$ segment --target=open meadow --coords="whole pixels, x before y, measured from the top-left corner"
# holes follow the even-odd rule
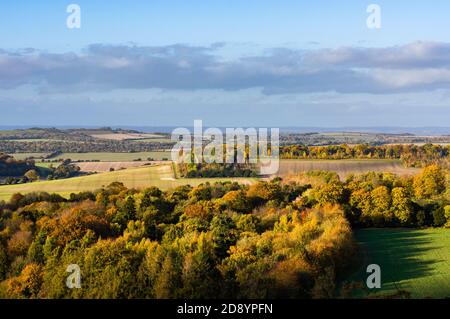
[[[450,229],[364,229],[355,231],[355,236],[360,246],[360,268],[346,280],[364,283],[367,277],[366,268],[368,264],[378,264],[381,268],[381,278],[382,286],[380,290],[365,290],[357,297],[372,297],[395,294],[399,291],[405,291],[409,293],[411,298],[450,298]]]

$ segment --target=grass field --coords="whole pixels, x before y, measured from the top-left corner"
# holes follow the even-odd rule
[[[108,185],[113,182],[121,182],[130,188],[143,188],[151,186],[155,186],[164,190],[187,184],[194,186],[205,182],[226,181],[236,181],[242,183],[251,183],[256,179],[244,178],[226,178],[210,179],[206,178],[188,179],[175,179],[171,164],[161,164],[159,165],[142,167],[140,168],[131,168],[124,170],[96,174],[92,175],[60,180],[36,182],[24,184],[0,186],[0,200],[9,200],[12,194],[17,193],[26,193],[40,191],[45,191],[51,193],[57,193],[63,196],[68,196],[72,193],[98,189]]]
[[[52,160],[59,159],[70,159],[73,161],[94,161],[117,162],[129,162],[138,159],[147,160],[148,158],[152,158],[155,160],[161,160],[165,158],[170,159],[172,153],[164,151],[156,151],[154,152],[147,152],[125,153],[101,152],[79,153],[63,153],[56,157],[52,158]]]
[[[14,157],[14,158],[18,160],[22,160],[28,158],[33,157],[37,159],[40,158],[47,156],[47,153],[14,153],[12,154],[8,154],[10,155]]]
[[[278,175],[283,177],[284,176],[292,175],[297,173],[315,170],[333,171],[339,174],[342,179],[344,179],[351,174],[362,174],[370,171],[383,172],[389,172],[401,175],[412,175],[418,173],[419,169],[404,167],[400,161],[394,160],[280,160],[280,169]]]
[[[365,283],[367,277],[366,268],[369,264],[378,264],[381,268],[382,289],[377,291],[365,291],[362,296],[393,294],[400,290],[408,291],[412,298],[443,298],[450,297],[450,229],[427,229],[421,230],[399,229],[367,229],[356,231],[355,236],[361,247],[360,259],[361,263],[360,269],[347,280]]]
[[[136,161],[130,162],[80,162],[75,164],[80,167],[81,172],[107,172],[111,169],[117,170],[131,168],[140,167],[151,164],[162,163],[162,162],[137,161]]]

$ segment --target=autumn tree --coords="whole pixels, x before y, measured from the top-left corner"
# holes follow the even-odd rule
[[[408,225],[412,222],[413,214],[413,209],[411,200],[409,195],[406,189],[402,187],[397,187],[392,190],[391,194],[392,198],[392,210],[394,214],[396,219],[400,222],[401,225]]]
[[[371,196],[372,210],[371,214],[372,222],[377,226],[389,225],[392,220],[391,201],[391,197],[389,189],[385,186],[380,186],[371,191]]]
[[[178,297],[178,290],[181,285],[181,267],[178,254],[173,251],[169,251],[164,260],[162,264],[161,269],[157,278],[154,285],[154,294],[156,298],[161,299],[172,299]]]
[[[419,174],[415,176],[413,185],[414,189],[415,195],[419,198],[427,199],[438,195],[445,191],[446,183],[445,179],[445,175],[442,169],[437,165],[432,165],[427,167]]]
[[[6,250],[0,242],[0,280],[1,282],[4,278],[5,279],[8,269],[8,258]]]
[[[39,178],[39,176],[35,169],[27,171],[24,175],[27,179],[28,180],[32,182],[38,180]]]

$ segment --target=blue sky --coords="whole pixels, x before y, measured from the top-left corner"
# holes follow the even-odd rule
[[[392,1],[362,0],[331,1],[243,0],[181,1],[113,1],[77,0],[32,1],[18,0],[0,4],[0,107],[2,114],[0,125],[189,125],[196,119],[203,119],[207,125],[230,126],[246,125],[259,126],[446,126],[450,115],[450,35],[449,2],[444,0]],[[81,29],[67,29],[66,24],[66,8],[71,2],[81,6]],[[368,29],[366,8],[371,2],[381,6],[382,28],[378,30]]]

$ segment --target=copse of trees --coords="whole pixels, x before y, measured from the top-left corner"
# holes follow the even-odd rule
[[[313,175],[318,180],[322,174],[322,181],[314,185],[300,196],[295,203],[300,207],[313,207],[327,203],[339,204],[344,208],[347,218],[356,227],[421,227],[428,226],[433,227],[450,226],[450,221],[445,214],[446,208],[450,203],[450,176],[448,170],[436,165],[432,165],[423,169],[421,173],[413,177],[399,177],[389,173],[369,173],[357,176],[352,175],[344,182],[339,181],[337,174],[335,179],[329,179],[330,173],[305,173],[303,179],[308,179]]]
[[[257,169],[255,165],[247,164],[218,164],[214,163],[210,164],[204,163],[193,163],[189,164],[181,163],[177,165],[177,171],[181,177],[188,178],[204,178],[227,177],[257,177]]]
[[[60,165],[55,168],[53,168],[51,172],[48,176],[47,178],[50,180],[55,179],[61,179],[74,177],[79,175],[80,173],[80,167],[74,164],[72,164],[70,159],[68,159],[63,161]]]
[[[17,160],[13,157],[4,153],[0,153],[0,177],[5,177],[14,176],[12,177],[22,176],[28,171],[36,169],[35,164],[33,160]]]
[[[365,144],[359,144],[354,146],[344,145],[314,146],[292,145],[280,147],[280,157],[286,159],[398,159],[403,161],[407,166],[416,167],[420,167],[432,164],[441,163],[447,163],[450,158],[450,145],[445,146],[433,144],[417,145],[393,145],[373,146]]]
[[[45,168],[35,166],[35,162],[32,160],[22,160],[20,161],[16,160],[11,156],[0,153],[0,177],[6,177],[0,182],[3,184],[18,184],[37,181],[42,177],[48,179],[48,180],[70,178],[80,175],[80,168],[76,165],[71,163],[71,159],[64,160],[60,165],[55,168],[52,166]]]

